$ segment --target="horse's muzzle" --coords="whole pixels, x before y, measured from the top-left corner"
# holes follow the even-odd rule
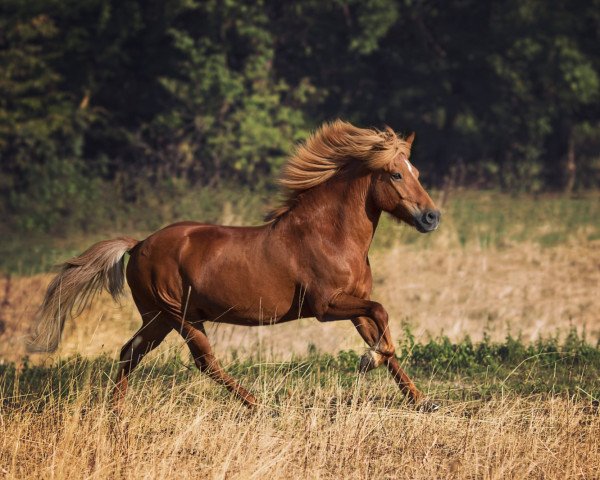
[[[425,211],[420,214],[415,216],[415,226],[419,232],[423,233],[427,233],[437,229],[440,219],[441,214],[439,210],[434,210],[430,209]]]

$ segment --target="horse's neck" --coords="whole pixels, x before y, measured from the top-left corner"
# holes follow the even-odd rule
[[[366,255],[368,251],[382,211],[375,207],[371,198],[370,191],[371,175],[362,175],[349,178],[345,177],[335,177],[321,185],[313,188],[303,194],[298,203],[288,214],[286,219],[295,225],[301,227],[305,234],[307,230],[314,231],[315,235],[322,237],[327,237],[341,246],[350,241]]]

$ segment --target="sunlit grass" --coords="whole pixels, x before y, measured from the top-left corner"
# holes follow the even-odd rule
[[[388,246],[396,243],[413,244],[420,247],[502,248],[515,244],[527,242],[534,243],[544,246],[552,246],[567,243],[571,241],[591,241],[600,238],[600,195],[592,193],[575,198],[548,195],[535,197],[531,196],[513,196],[496,192],[467,191],[454,194],[442,209],[442,222],[438,231],[432,235],[418,236],[409,228],[396,227],[391,220],[385,218],[375,239],[375,247]]]
[[[400,347],[413,352],[405,355],[405,366],[414,372],[416,381],[431,396],[441,401],[441,410],[434,414],[419,414],[403,397],[384,370],[377,370],[361,377],[356,371],[358,354],[348,351],[332,356],[314,350],[287,362],[248,358],[228,361],[227,368],[260,397],[260,407],[250,412],[228,393],[194,369],[188,357],[164,353],[151,359],[134,373],[122,414],[114,416],[109,399],[115,362],[105,356],[92,359],[70,357],[40,366],[26,365],[18,370],[7,364],[0,369],[0,468],[3,478],[194,478],[481,478],[593,478],[600,467],[600,417],[598,410],[599,379],[592,373],[600,367],[600,350],[574,335],[564,342],[542,341],[530,345],[511,338],[501,343],[453,343],[444,337],[421,344],[408,341]]]

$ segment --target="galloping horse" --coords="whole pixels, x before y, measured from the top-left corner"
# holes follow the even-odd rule
[[[388,314],[382,305],[370,299],[372,278],[368,256],[369,248],[382,212],[386,212],[424,233],[436,230],[441,215],[419,181],[419,172],[409,161],[414,134],[403,140],[391,130],[362,129],[338,120],[324,125],[298,147],[284,167],[280,182],[286,195],[284,203],[268,215],[263,226],[235,227],[183,222],[168,226],[141,241],[125,237],[99,242],[80,255],[64,263],[49,286],[38,314],[37,333],[31,344],[32,349],[52,351],[57,348],[67,317],[77,316],[103,287],[116,299],[124,292],[124,254],[130,254],[126,275],[134,301],[141,315],[143,325],[122,348],[114,392],[115,401],[120,405],[126,392],[128,375],[148,352],[157,347],[172,329],[179,332],[187,343],[197,367],[236,395],[248,406],[257,405],[257,399],[224,370],[215,358],[203,322],[220,322],[250,326],[279,323],[314,316],[321,322],[349,319],[370,348],[360,360],[360,372],[385,364],[396,382],[409,399],[429,410],[438,408],[426,400],[399,365],[388,323]]]

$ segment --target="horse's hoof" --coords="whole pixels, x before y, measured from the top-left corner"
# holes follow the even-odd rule
[[[437,404],[431,401],[426,399],[421,402],[417,405],[417,411],[420,413],[433,413],[437,412],[440,408],[441,407]]]
[[[365,373],[379,366],[383,363],[383,356],[379,353],[373,350],[369,350],[363,354],[360,359],[359,370],[360,373]]]

